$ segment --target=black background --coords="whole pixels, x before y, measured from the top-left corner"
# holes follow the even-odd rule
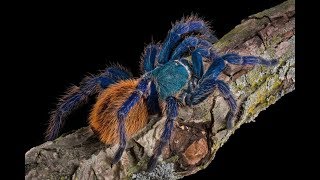
[[[22,148],[23,154],[29,149],[44,142],[43,137],[50,111],[54,108],[58,98],[70,84],[77,84],[87,73],[95,73],[114,61],[118,62],[132,71],[135,76],[139,76],[139,62],[141,53],[145,45],[151,41],[162,41],[171,27],[171,23],[192,12],[198,14],[206,20],[211,21],[212,26],[219,38],[229,31],[243,19],[250,15],[272,7],[284,1],[282,0],[250,0],[234,1],[225,0],[218,3],[212,4],[197,2],[203,7],[199,8],[182,6],[178,7],[165,6],[161,7],[151,3],[149,7],[138,6],[134,8],[127,4],[116,6],[106,5],[98,9],[87,7],[84,3],[80,6],[44,5],[40,8],[34,8],[21,17],[23,31],[19,31],[22,39],[20,46],[24,49],[23,54],[26,58],[19,60],[19,66],[23,75],[20,84],[24,86],[24,91],[27,95],[24,104],[27,110],[24,114],[22,128],[25,142]],[[259,114],[255,123],[243,125],[218,152],[215,159],[206,170],[201,171],[184,179],[190,179],[200,177],[207,179],[222,177],[252,178],[273,177],[278,173],[282,176],[295,175],[294,169],[297,161],[293,153],[297,153],[298,144],[292,123],[297,115],[296,99],[296,93],[294,92],[282,97],[278,102]],[[82,108],[69,118],[63,133],[86,125],[86,120],[90,105]]]

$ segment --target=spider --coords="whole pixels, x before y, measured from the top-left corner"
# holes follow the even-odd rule
[[[120,144],[111,163],[116,164],[120,159],[126,147],[127,141],[148,123],[148,115],[157,113],[160,114],[165,114],[166,118],[164,129],[161,136],[160,141],[149,161],[147,169],[151,170],[155,167],[158,158],[161,154],[164,147],[169,141],[173,127],[179,111],[179,106],[191,106],[196,105],[204,100],[217,88],[228,104],[229,110],[227,117],[227,128],[233,127],[233,118],[237,109],[237,104],[232,94],[228,85],[223,81],[218,79],[219,74],[225,69],[226,63],[241,65],[252,65],[259,64],[269,66],[275,65],[277,60],[266,60],[260,57],[250,56],[243,56],[233,53],[218,55],[211,46],[216,40],[216,39],[207,23],[197,16],[190,16],[174,23],[163,43],[151,43],[147,45],[143,54],[141,64],[141,68],[143,75],[139,78],[133,78],[130,72],[120,66],[111,66],[107,68],[99,74],[84,78],[79,86],[75,86],[71,87],[57,105],[56,110],[51,113],[49,125],[46,134],[47,140],[54,140],[58,135],[60,129],[63,125],[69,114],[88,101],[89,98],[95,95],[97,100],[92,109],[89,118],[89,123],[94,132],[98,134],[101,141],[107,144]],[[211,63],[207,70],[204,71],[203,59]],[[191,55],[191,58],[185,58]]]

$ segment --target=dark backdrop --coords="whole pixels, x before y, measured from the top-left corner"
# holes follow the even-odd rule
[[[23,19],[23,25],[24,31],[21,31],[23,39],[22,47],[26,50],[24,54],[26,58],[19,62],[23,71],[23,79],[20,83],[24,86],[27,94],[25,108],[29,110],[24,114],[23,129],[25,142],[23,148],[23,153],[32,147],[43,143],[43,136],[49,116],[48,112],[54,108],[58,98],[70,84],[77,84],[87,73],[95,73],[111,62],[118,62],[131,70],[135,76],[139,76],[139,62],[141,53],[145,45],[150,42],[152,38],[156,41],[160,41],[164,39],[173,21],[178,20],[184,15],[188,15],[192,12],[198,14],[211,22],[216,34],[219,38],[229,31],[243,19],[250,15],[272,7],[284,1],[282,0],[243,0],[236,3],[228,0],[213,4],[196,2],[195,6],[199,4],[203,8],[185,7],[162,7],[150,4],[149,8],[141,6],[134,8],[125,4],[118,6],[108,5],[99,10],[90,8],[83,4],[80,8],[76,6],[52,6],[47,4],[29,11]],[[270,106],[266,111],[261,112],[254,123],[243,125],[218,152],[215,159],[207,169],[184,179],[190,179],[198,177],[209,178],[225,177],[227,178],[235,175],[239,178],[250,178],[273,177],[278,173],[286,177],[294,166],[295,160],[291,154],[296,147],[295,133],[290,124],[296,115],[295,98],[295,92],[285,96],[274,105]],[[87,115],[90,105],[82,108],[69,118],[63,133],[86,125]]]

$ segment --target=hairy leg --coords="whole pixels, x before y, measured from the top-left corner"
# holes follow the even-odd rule
[[[159,44],[154,44],[150,43],[152,44],[147,45],[143,54],[143,58],[141,62],[141,71],[145,73],[146,73],[153,70],[156,66],[155,65],[157,56],[158,57],[160,46]],[[148,98],[147,96],[148,112],[151,114],[155,114],[160,112],[160,109],[158,100],[158,96],[155,85],[152,81],[150,87],[150,92]]]
[[[216,79],[225,67],[224,61],[234,64],[244,65],[249,64],[253,65],[256,64],[260,64],[270,66],[274,65],[279,61],[275,60],[266,60],[262,58],[253,56],[242,56],[235,54],[227,54],[220,57],[212,58],[213,62],[200,80],[199,82],[199,86],[195,88],[192,92],[183,96],[185,104],[191,106],[189,105],[194,105],[198,104],[208,97],[213,91],[215,86],[217,86],[224,98],[227,102],[229,106],[230,110],[227,115],[227,127],[230,128],[234,125],[232,120],[235,114],[237,106],[236,102],[232,94],[228,85],[222,81]],[[210,57],[211,56],[213,57],[211,53]]]
[[[149,114],[154,115],[152,114],[157,114],[161,113],[161,109],[159,104],[159,100],[158,93],[156,89],[156,85],[152,82],[151,81],[150,87],[150,91],[148,96],[147,97],[147,102],[148,110]]]
[[[233,127],[234,125],[234,123],[233,118],[236,112],[237,106],[236,100],[234,98],[231,91],[230,90],[229,86],[224,82],[220,80],[218,80],[217,79],[216,84],[218,88],[225,100],[228,104],[230,110],[229,111],[226,118],[227,124],[227,128],[229,129]]]
[[[131,78],[132,76],[131,72],[130,72],[126,69],[120,66],[110,66],[112,67],[107,67],[104,72],[102,72],[100,76],[105,77],[107,77],[111,79],[116,82],[121,80],[125,80]],[[101,86],[104,88],[107,88],[105,87]],[[103,79],[104,78],[100,79],[103,80]],[[104,83],[100,84],[103,85],[103,84]]]
[[[69,89],[64,97],[60,101],[57,105],[56,110],[51,113],[49,125],[46,132],[46,140],[54,140],[59,134],[59,132],[69,114],[70,114],[75,110],[88,101],[89,97],[98,93],[103,89],[116,82],[122,79],[126,79],[130,78],[130,73],[126,71],[122,68],[114,66],[116,67],[111,67],[107,68],[104,72],[96,76],[89,77],[85,78],[82,81],[79,86],[74,86]]]
[[[198,18],[193,17],[191,18],[187,18],[185,21],[184,19],[180,22],[176,23],[170,31],[162,46],[162,48],[160,52],[159,57],[158,63],[160,64],[164,64],[165,63],[169,60],[169,56],[173,49],[185,34],[191,33],[193,32],[200,33],[207,37],[212,36],[210,29],[204,21]]]
[[[176,47],[176,48],[171,57],[170,60],[180,59],[184,53],[188,52],[191,48],[195,48],[192,52],[191,54],[192,58],[192,69],[195,76],[199,79],[202,77],[203,73],[203,57],[209,58],[213,53],[215,54],[211,49],[212,45],[210,42],[196,37],[189,37],[185,39]]]
[[[180,59],[183,54],[190,50],[190,48],[195,48],[199,47],[204,48],[208,50],[212,45],[211,43],[205,40],[200,38],[194,37],[190,36],[192,37],[188,37],[181,42],[175,49],[170,58],[170,60],[173,60]]]
[[[272,66],[277,64],[279,62],[275,59],[269,60],[264,59],[260,57],[252,56],[241,56],[237,54],[233,53],[228,53],[230,54],[226,54],[221,57],[223,59],[229,63],[233,64],[242,65],[254,65],[259,64],[268,66]]]
[[[120,159],[125,149],[126,145],[126,137],[125,124],[125,120],[129,112],[132,108],[141,98],[148,90],[149,79],[141,79],[141,80],[137,86],[136,90],[131,94],[129,98],[125,101],[118,111],[117,115],[118,119],[118,129],[119,133],[120,141],[118,149],[115,154],[112,164],[116,164]]]
[[[227,124],[227,128],[232,128],[234,122],[232,121],[237,109],[237,104],[228,85],[224,82],[220,80],[210,79],[209,78],[205,80],[199,85],[199,88],[193,89],[195,90],[191,93],[186,95],[185,100],[186,105],[190,105],[189,106],[198,104],[208,97],[214,90],[217,87],[228,105],[230,110],[229,111],[226,118]]]
[[[209,67],[208,69],[199,81],[199,85],[195,88],[194,87],[193,91],[188,93],[182,97],[183,102],[187,105],[190,106],[198,104],[208,97],[213,91],[216,84],[217,78],[222,71],[224,70],[225,66],[224,60],[222,58],[218,58],[213,61],[213,62]]]
[[[160,142],[158,146],[155,148],[153,156],[150,159],[148,165],[148,171],[153,170],[157,162],[158,157],[160,156],[164,147],[168,142],[170,140],[172,129],[173,131],[174,124],[174,120],[177,118],[178,114],[178,104],[175,98],[173,97],[168,97],[166,100],[166,105],[167,103],[166,110],[166,114],[167,118],[165,124],[164,130],[160,138]]]
[[[152,44],[147,45],[142,56],[141,67],[141,71],[145,73],[151,71],[155,68],[155,65],[156,59],[159,53],[160,47],[160,45],[159,44],[155,44],[151,43]]]

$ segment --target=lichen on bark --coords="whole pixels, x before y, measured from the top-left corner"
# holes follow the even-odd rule
[[[259,113],[284,95],[294,90],[295,86],[295,1],[289,0],[279,5],[249,17],[223,37],[214,45],[219,53],[234,52],[244,55],[251,55],[260,56],[267,59],[279,59],[279,64],[273,67],[228,65],[225,71],[219,78],[229,83],[239,108],[233,129],[226,129],[225,117],[229,109],[225,101],[216,91],[202,103],[191,108],[187,107],[180,108],[179,117],[176,122],[170,142],[165,148],[163,153],[155,170],[149,173],[144,170],[163,129],[165,117],[150,116],[150,122],[145,129],[130,141],[119,163],[111,167],[110,163],[117,146],[106,146],[99,141],[89,127],[85,127],[69,134],[64,135],[53,141],[47,142],[28,151],[25,156],[25,175],[26,179],[122,179],[177,179],[194,173],[207,167],[212,161],[217,151],[242,124],[252,122]]]

